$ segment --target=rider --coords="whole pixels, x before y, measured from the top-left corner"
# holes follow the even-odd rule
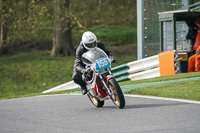
[[[96,35],[93,33],[89,31],[85,32],[84,32],[82,36],[82,40],[79,45],[76,51],[76,60],[75,60],[73,76],[72,75],[73,80],[76,84],[80,85],[82,93],[84,96],[87,92],[87,89],[85,83],[82,78],[82,75],[86,73],[88,71],[85,68],[85,66],[82,61],[82,55],[86,52],[90,50],[95,49],[97,47],[101,49],[107,54],[111,61],[115,60],[113,56],[112,52],[105,48],[104,44],[100,41],[98,41]]]

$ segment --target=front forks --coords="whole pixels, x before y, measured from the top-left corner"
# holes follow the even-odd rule
[[[106,89],[106,92],[111,96],[113,93],[110,89],[106,84],[102,76],[100,74],[99,76],[103,84]]]

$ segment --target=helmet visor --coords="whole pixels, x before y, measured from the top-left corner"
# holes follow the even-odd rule
[[[84,45],[88,48],[95,48],[97,46],[97,42],[96,41],[92,43],[87,43]]]

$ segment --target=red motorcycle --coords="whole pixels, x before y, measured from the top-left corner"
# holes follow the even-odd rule
[[[116,106],[116,107],[120,108],[120,109],[125,107],[125,99],[122,91],[118,83],[115,79],[111,72],[111,62],[112,62],[108,57],[104,51],[99,48],[95,48],[95,49],[90,50],[82,55],[82,59],[83,63],[86,65],[87,74],[86,72],[82,77],[85,82],[86,82],[86,86],[88,90],[87,94],[91,102],[97,107],[103,107],[104,103],[104,100],[111,99]]]

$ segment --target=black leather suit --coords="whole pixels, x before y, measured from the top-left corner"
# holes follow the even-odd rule
[[[82,42],[80,42],[80,44],[77,49],[76,52],[76,58],[74,66],[74,70],[73,75],[72,77],[75,83],[80,85],[81,86],[85,85],[85,83],[82,79],[82,75],[81,72],[85,67],[85,66],[82,61],[82,55],[86,52],[88,51],[84,46]],[[101,41],[97,41],[97,47],[103,50],[103,51],[109,56],[107,57],[112,56],[112,52],[111,52],[107,49],[106,49],[104,45]]]

